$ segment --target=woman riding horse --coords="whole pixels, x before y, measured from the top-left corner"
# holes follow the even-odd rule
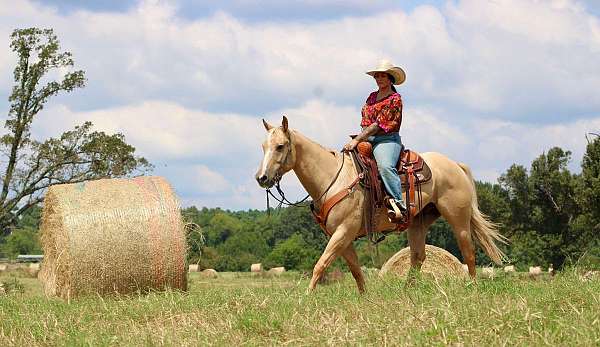
[[[361,177],[349,154],[330,150],[309,139],[296,130],[289,128],[287,119],[284,115],[280,126],[274,126],[263,120],[267,135],[262,145],[264,154],[255,178],[262,188],[272,188],[288,171],[293,171],[313,200],[316,210],[320,211],[327,206],[328,214],[319,213],[323,218],[320,222],[329,237],[325,250],[315,265],[308,289],[314,289],[326,270],[337,257],[343,257],[354,277],[359,291],[364,293],[365,281],[356,252],[351,241],[366,235],[364,208],[367,198],[365,189],[358,183]],[[411,268],[419,270],[425,259],[425,242],[428,228],[441,216],[451,225],[465,263],[472,278],[476,276],[473,238],[494,262],[501,265],[504,254],[495,242],[505,243],[507,239],[499,233],[497,226],[479,211],[474,180],[469,167],[436,152],[419,153],[432,171],[432,179],[421,186],[421,203],[416,208],[415,222],[406,231],[411,254]],[[348,149],[356,146],[359,140],[371,138],[381,156],[377,160],[395,165],[402,146],[398,132],[400,126],[402,106],[400,96],[392,88],[391,84],[404,82],[404,72],[388,63],[369,73],[375,77],[379,87],[363,110],[364,129],[357,139],[348,144]],[[382,232],[396,227],[385,214],[376,213],[377,219],[372,226],[374,231]],[[395,205],[403,206],[399,181],[392,192]],[[384,180],[392,175],[382,172]],[[331,205],[332,198],[336,203]]]
[[[344,146],[344,150],[351,151],[362,141],[369,141],[373,146],[373,155],[377,163],[379,172],[387,192],[391,197],[386,200],[390,209],[389,214],[391,222],[401,222],[407,210],[402,195],[401,183],[396,166],[403,148],[399,132],[402,120],[402,101],[401,96],[396,90],[393,84],[400,85],[405,81],[405,73],[401,68],[393,66],[390,62],[384,60],[373,70],[366,73],[374,77],[379,90],[371,93],[362,109],[362,118],[361,122],[362,132]]]

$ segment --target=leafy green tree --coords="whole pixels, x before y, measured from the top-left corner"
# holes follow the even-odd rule
[[[222,270],[227,269],[230,271],[248,271],[252,263],[260,263],[267,255],[269,251],[269,247],[261,235],[251,230],[240,230],[234,234],[216,248],[221,256],[217,265],[217,270]]]
[[[580,234],[582,239],[586,241],[581,247],[583,259],[573,259],[583,266],[590,268],[600,269],[600,167],[600,136],[596,135],[593,139],[589,141],[582,162],[582,171],[577,190],[581,215],[573,221],[572,226],[575,233]]]
[[[506,231],[512,242],[509,254],[517,264],[546,265],[550,263],[560,267],[569,259],[576,258],[582,254],[583,248],[588,242],[585,232],[585,220],[581,219],[581,213],[576,196],[579,177],[570,173],[567,166],[571,158],[571,153],[560,148],[554,147],[534,160],[531,165],[530,175],[522,166],[513,165],[500,179],[500,183],[507,193],[511,214]]]
[[[327,243],[327,238],[315,220],[307,205],[306,207],[294,207],[282,209],[277,217],[277,221],[273,227],[273,237],[269,242],[270,245],[274,245],[279,242],[287,239],[296,233],[300,233],[304,241],[312,248],[323,251]]]
[[[206,242],[207,245],[214,246],[225,242],[231,235],[235,234],[241,230],[243,226],[243,223],[229,213],[222,211],[218,211],[211,219],[206,227],[204,227]]]
[[[567,167],[571,157],[571,153],[555,146],[545,154],[541,155],[532,162],[530,178],[530,190],[532,194],[533,207],[531,213],[531,229],[536,231],[538,244],[544,244],[545,262],[561,266],[570,255],[577,254],[581,242],[580,235],[574,234],[570,225],[579,212],[575,198],[575,178],[569,171]]]
[[[308,246],[308,245],[299,233],[295,233],[284,241],[278,243],[267,257],[265,261],[266,267],[272,267],[283,266],[287,269],[300,270],[306,271],[311,270],[318,259],[320,255],[319,251]]]
[[[596,235],[600,234],[600,153],[600,135],[588,143],[582,162],[581,186],[579,192],[581,197],[580,204],[582,210],[590,215],[591,229],[595,231]]]
[[[28,228],[24,229],[16,230],[7,237],[2,245],[1,253],[8,257],[13,258],[20,254],[40,254],[42,253],[39,241],[37,230]]]
[[[530,223],[530,197],[529,176],[525,167],[513,164],[499,179],[500,186],[506,191],[508,203],[510,207],[510,218],[508,222],[511,227],[508,234],[509,238],[514,230],[524,230]]]
[[[0,155],[4,156],[0,170],[0,228],[4,229],[8,226],[16,224],[19,216],[42,201],[43,192],[51,185],[58,183],[72,183],[101,178],[123,176],[148,170],[152,167],[145,158],[134,156],[135,148],[127,144],[122,134],[107,135],[103,132],[91,131],[92,124],[87,122],[55,138],[39,141],[32,139],[30,129],[35,118],[43,109],[47,101],[52,97],[62,92],[71,92],[85,85],[85,73],[81,70],[73,70],[74,62],[71,52],[61,52],[58,39],[51,29],[28,28],[14,30],[11,36],[11,50],[17,54],[17,64],[14,70],[15,85],[9,98],[10,106],[5,124],[6,133],[0,138]],[[63,76],[57,80],[51,79],[55,74]]]

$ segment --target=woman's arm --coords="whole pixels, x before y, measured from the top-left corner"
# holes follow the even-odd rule
[[[368,137],[373,135],[377,133],[378,132],[380,128],[378,124],[374,123],[363,129],[363,131],[357,136],[349,142],[344,146],[344,150],[349,151],[353,150],[358,144],[360,142],[365,141]]]
[[[353,139],[359,142],[366,141],[368,137],[369,137],[376,134],[380,129],[379,125],[376,123],[374,123],[363,129],[363,131],[357,136]]]

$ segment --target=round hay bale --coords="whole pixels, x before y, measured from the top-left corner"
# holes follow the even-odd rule
[[[0,264],[0,272],[8,271],[7,270],[7,265],[5,264]]]
[[[274,275],[280,275],[286,271],[285,268],[286,267],[275,267],[268,270],[268,273]]]
[[[67,299],[85,294],[102,294],[142,292],[170,288],[187,290],[186,241],[178,200],[167,181],[160,177],[138,177],[133,179],[106,179],[75,184],[55,185],[49,188],[45,198],[40,229],[40,238],[44,252],[42,271],[40,275],[46,294]]]
[[[251,272],[254,273],[259,273],[263,271],[261,263],[251,264]]]
[[[504,272],[507,274],[515,274],[515,266],[513,265],[508,265],[504,267]]]
[[[188,272],[198,272],[199,270],[199,265],[197,264],[190,264],[188,267]]]
[[[542,270],[540,266],[537,266],[533,267],[529,267],[529,276],[532,278],[536,278],[542,274]]]
[[[211,278],[218,278],[218,274],[216,270],[212,269],[206,269],[200,272],[202,277]]]
[[[468,278],[468,274],[463,270],[461,262],[455,257],[444,249],[429,245],[425,245],[426,258],[421,268],[421,272],[425,274],[430,275],[436,278]],[[382,267],[379,276],[383,276],[388,273],[394,274],[403,277],[407,275],[410,269],[410,248],[406,247],[391,257]]]
[[[492,267],[483,267],[481,271],[481,276],[484,278],[493,279],[495,276],[495,269]]]

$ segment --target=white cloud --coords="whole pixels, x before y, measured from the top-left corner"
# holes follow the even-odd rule
[[[219,114],[190,110],[180,105],[163,102],[144,102],[139,105],[87,112],[75,112],[64,106],[50,108],[33,128],[36,137],[54,136],[84,120],[92,120],[98,130],[124,133],[128,142],[134,144],[140,153],[157,165],[157,172],[172,180],[177,191],[185,202],[241,208],[264,206],[264,196],[253,177],[262,157],[260,145],[266,135],[260,120],[239,115]],[[584,133],[600,129],[600,118],[536,126],[497,120],[480,120],[465,126],[453,124],[451,115],[435,109],[425,108],[405,111],[402,134],[404,145],[418,151],[437,151],[454,160],[464,162],[472,167],[476,178],[493,181],[514,162],[528,166],[535,157],[554,146],[573,151],[572,169],[576,172],[585,147]],[[275,111],[266,118],[274,125],[279,125],[283,114],[287,115],[291,126],[316,141],[337,151],[348,140],[347,135],[358,131],[359,109],[314,99],[297,108]],[[303,190],[296,178],[291,173],[285,177],[284,185],[292,198],[303,196]]]
[[[207,194],[221,193],[229,191],[230,184],[221,174],[214,171],[204,165],[196,165],[193,167],[193,171],[196,176],[196,181],[199,193],[209,193]]]
[[[142,1],[127,13],[76,11],[65,14],[26,0],[14,0],[10,6],[0,6],[0,45],[8,48],[8,36],[14,27],[54,27],[65,49],[73,52],[77,66],[87,71],[88,87],[51,102],[34,125],[34,134],[39,137],[52,136],[86,120],[92,120],[98,130],[123,132],[140,153],[157,164],[157,172],[166,174],[186,202],[234,208],[263,206],[263,194],[252,178],[261,157],[260,144],[264,135],[260,116],[278,124],[285,113],[293,126],[328,147],[339,149],[358,128],[361,104],[374,84],[363,72],[384,56],[405,67],[408,79],[400,89],[405,103],[402,137],[406,146],[421,151],[435,150],[472,166],[477,178],[494,179],[513,162],[526,164],[553,145],[572,150],[575,161],[579,161],[585,147],[584,132],[600,129],[600,63],[600,21],[574,0],[503,0],[489,1],[465,0],[448,3],[447,7],[419,6],[410,12],[393,10],[360,17],[348,17],[307,23],[293,22],[244,22],[225,12],[193,21],[178,16],[177,1]],[[0,94],[10,91],[14,54],[7,49],[0,51]],[[299,182],[286,178],[291,194],[301,196]]]
[[[83,97],[94,105],[138,102],[142,99],[167,99],[188,106],[214,110],[242,112],[279,109],[290,105],[295,106],[312,97],[317,89],[325,99],[346,103],[352,100],[358,104],[372,84],[362,73],[381,57],[389,57],[405,67],[409,75],[404,90],[418,102],[438,103],[486,112],[485,117],[497,118],[504,109],[507,118],[531,117],[542,112],[564,112],[571,107],[580,112],[600,109],[600,99],[596,92],[600,86],[600,66],[596,64],[600,47],[600,22],[572,1],[485,1],[465,0],[441,10],[431,6],[419,6],[412,12],[388,11],[366,17],[352,17],[313,23],[245,23],[223,12],[208,18],[192,21],[178,17],[173,5],[165,2],[143,1],[128,13],[99,13],[80,11],[66,15],[20,0],[3,18],[0,33],[15,25],[42,25],[54,27],[68,49],[74,52],[77,62],[88,72],[90,92]]]
[[[50,107],[41,115],[38,122],[33,124],[34,135],[40,137],[53,136],[86,120],[92,121],[97,129],[112,133],[119,131],[145,155],[157,160],[171,159],[225,157],[240,153],[240,149],[254,145],[262,135],[262,126],[259,121],[242,115],[214,113],[192,110],[170,102],[148,101],[135,105],[80,112],[74,111],[64,105]]]

